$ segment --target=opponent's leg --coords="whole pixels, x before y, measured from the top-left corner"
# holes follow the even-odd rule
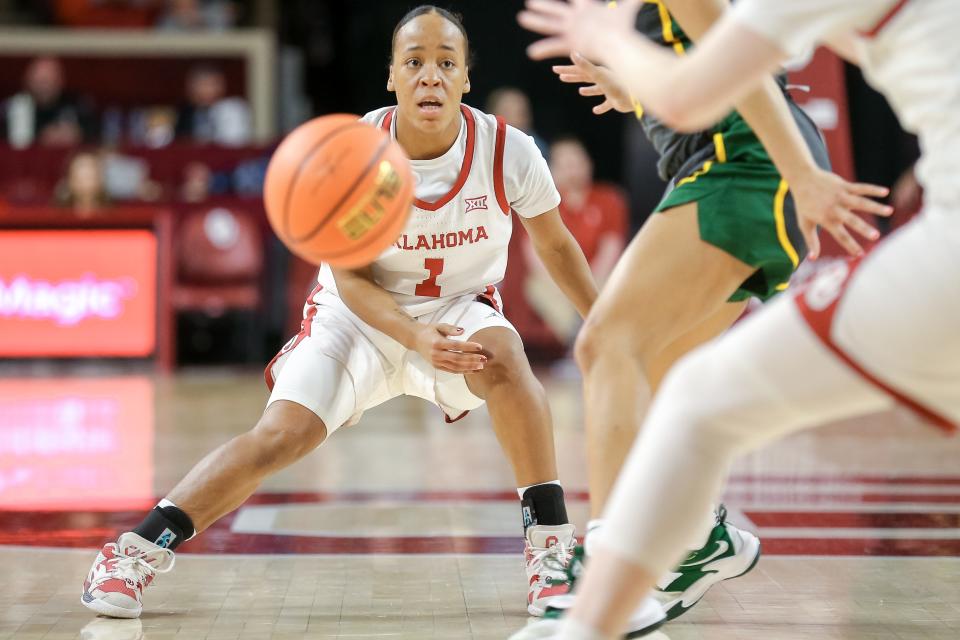
[[[585,413],[589,481],[592,517],[599,517],[615,480],[624,456],[635,439],[641,419],[649,404],[651,391],[645,372],[653,368],[654,374],[665,365],[657,359],[664,350],[713,316],[721,324],[728,318],[732,323],[735,310],[727,306],[726,301],[755,269],[700,239],[696,203],[691,203],[652,217],[630,244],[608,281],[582,329],[576,345],[576,356],[584,377]]]
[[[706,346],[681,361],[667,377],[606,509],[608,525],[600,535],[592,561],[580,582],[572,616],[607,637],[617,637],[636,603],[657,581],[685,551],[683,540],[699,526],[702,511],[717,497],[732,457],[799,428],[856,414],[879,410],[892,405],[890,399],[833,358],[805,325],[790,299],[784,299],[754,318],[750,318],[723,339]],[[670,491],[665,491],[659,479],[670,476]]]
[[[534,375],[524,352],[522,343],[515,331],[502,326],[482,328],[467,339],[482,344],[488,359],[483,370],[465,376],[468,388],[474,395],[485,400],[498,439],[514,470],[523,511],[526,546],[526,564],[529,583],[528,613],[541,616],[552,599],[567,592],[566,577],[563,568],[575,543],[574,528],[568,521],[562,487],[558,484],[551,414],[544,389]]]

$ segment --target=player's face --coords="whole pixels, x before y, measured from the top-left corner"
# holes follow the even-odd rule
[[[397,33],[387,89],[396,93],[397,104],[407,120],[424,133],[444,132],[459,115],[462,95],[470,90],[466,62],[466,43],[459,29],[440,15],[424,14],[410,21]]]

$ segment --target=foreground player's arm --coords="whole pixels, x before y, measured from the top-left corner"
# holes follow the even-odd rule
[[[557,208],[538,216],[520,219],[530,237],[532,246],[552,279],[576,308],[580,315],[585,318],[598,294],[597,287],[589,264],[581,248],[563,222]]]
[[[573,50],[584,51],[610,68],[610,77],[575,56],[575,71],[558,70],[562,80],[575,82],[577,74],[598,77],[609,87],[615,78],[648,109],[673,128],[684,131],[699,131],[715,123],[736,105],[763,142],[775,164],[791,186],[800,218],[799,222],[813,258],[820,254],[816,226],[821,225],[850,253],[857,254],[863,252],[845,226],[873,240],[878,233],[853,213],[853,209],[888,216],[892,210],[864,196],[886,196],[886,188],[850,183],[815,166],[781,94],[770,75],[787,55],[772,39],[732,18],[721,0],[671,0],[670,5],[692,37],[704,36],[698,47],[681,59],[638,34],[632,27],[639,3],[630,0],[613,9],[606,9],[591,0],[574,0],[570,5],[549,0],[528,0],[528,11],[520,15],[522,25],[552,37],[531,45],[531,57],[540,58],[563,54]],[[604,104],[617,102],[610,91]],[[718,16],[717,26],[703,35]]]
[[[416,321],[399,306],[390,293],[376,283],[370,266],[351,270],[332,268],[340,298],[355,315],[368,324],[396,340],[406,348],[417,352],[438,369],[453,373],[466,373],[481,370],[486,359],[482,352],[482,346],[476,343],[453,340],[448,336],[461,336],[463,329],[445,324],[427,324]]]
[[[817,189],[820,181],[830,174],[818,167],[798,128],[781,89],[771,76],[765,76],[757,86],[736,103],[736,109],[759,138],[779,171],[793,188],[795,198],[802,200],[817,197],[816,193],[796,194],[799,189]],[[696,42],[700,42],[712,26],[723,17],[729,7],[727,0],[666,0],[665,4],[687,35]],[[838,220],[827,229],[850,254],[859,254],[863,249]],[[873,241],[879,238],[879,232],[858,216],[850,214],[843,221],[863,237]],[[869,199],[851,194],[845,204],[857,209],[882,215],[886,213],[885,207]],[[814,225],[801,219],[801,229],[805,235],[810,254],[814,259],[819,256],[819,243]]]

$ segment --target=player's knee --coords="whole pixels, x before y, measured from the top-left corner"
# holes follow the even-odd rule
[[[322,420],[306,408],[291,402],[279,401],[270,405],[255,427],[248,435],[255,440],[257,466],[266,469],[278,469],[292,464],[309,453],[323,442],[326,436],[326,428]]]
[[[574,356],[582,371],[587,372],[602,358],[606,357],[627,358],[642,362],[642,348],[636,338],[636,332],[623,323],[616,320],[598,319],[590,317],[585,323],[578,335],[574,347]]]
[[[469,375],[477,383],[485,389],[500,385],[518,386],[524,376],[528,375],[533,376],[521,342],[516,336],[508,336],[498,340],[486,340],[478,339],[484,346],[487,356],[487,360],[482,371]]]
[[[730,383],[722,376],[717,376],[712,369],[710,354],[702,352],[695,352],[680,360],[670,371],[659,390],[651,411],[651,417],[656,411],[657,419],[677,431],[694,446],[704,446],[717,451],[729,447],[736,448],[737,442],[736,433],[740,427],[730,427],[737,424],[736,406],[728,401],[734,392],[726,386]]]

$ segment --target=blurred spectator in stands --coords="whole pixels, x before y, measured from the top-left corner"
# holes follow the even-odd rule
[[[131,112],[129,123],[129,141],[133,144],[155,149],[164,147],[170,144],[175,139],[178,117],[177,109],[158,105],[136,109]]]
[[[188,139],[201,143],[213,143],[228,146],[242,146],[250,143],[252,135],[251,117],[248,105],[241,97],[226,97],[226,79],[224,73],[218,68],[212,65],[203,64],[195,67],[188,74],[186,90],[188,102],[180,108],[177,119],[176,132],[177,137]]]
[[[2,103],[2,124],[5,140],[15,147],[22,148],[35,143],[48,146],[69,146],[93,139],[95,131],[93,111],[89,102],[66,91],[64,87],[64,75],[61,63],[54,57],[39,57],[30,62],[26,69],[24,77],[24,90]]]
[[[205,201],[210,195],[213,182],[213,174],[210,168],[206,164],[195,161],[191,161],[184,166],[183,175],[183,181],[180,187],[180,199],[185,202],[195,203]]]
[[[54,0],[54,13],[58,22],[67,26],[84,28],[95,27],[134,28],[146,28],[152,24],[163,0]]]
[[[65,176],[56,187],[55,200],[58,205],[71,208],[75,215],[81,218],[87,218],[94,217],[110,204],[110,199],[107,192],[104,174],[104,166],[98,153],[85,151],[76,154],[70,159]]]
[[[564,223],[581,246],[599,285],[606,280],[624,249],[628,232],[628,209],[625,197],[619,187],[593,182],[593,165],[587,150],[578,138],[566,136],[557,139],[550,147],[550,169],[562,199],[559,209]],[[552,282],[527,239],[524,245],[525,259],[530,267],[524,287],[525,296],[530,305],[547,324],[562,344],[570,347],[580,325],[579,316]]]
[[[171,31],[224,31],[233,27],[236,21],[236,8],[233,3],[223,0],[168,0],[166,10],[157,23],[157,29]]]
[[[547,143],[534,131],[530,101],[527,95],[519,89],[512,87],[502,87],[492,91],[487,100],[486,111],[491,114],[503,117],[506,123],[518,129],[531,136],[543,155],[548,158],[549,149]]]
[[[104,185],[108,198],[112,201],[122,200],[152,202],[159,200],[163,195],[163,189],[159,183],[151,179],[149,164],[145,159],[123,154],[115,150],[105,149],[99,153],[102,168]]]

